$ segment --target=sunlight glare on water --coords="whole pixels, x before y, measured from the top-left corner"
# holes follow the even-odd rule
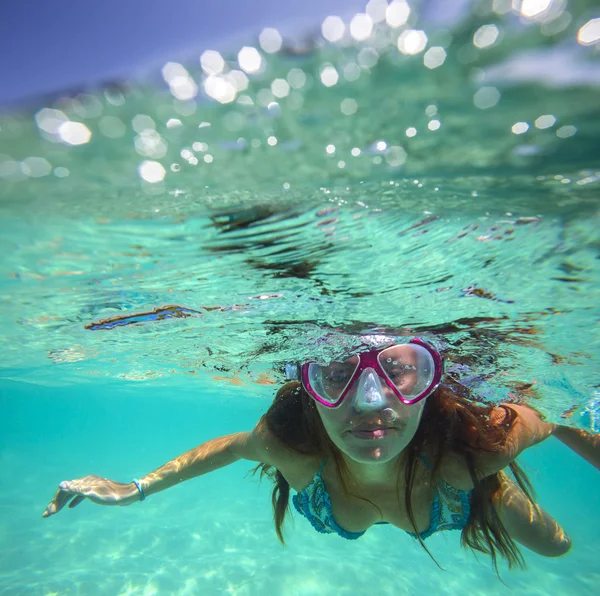
[[[351,334],[373,328],[440,337],[451,365],[470,359],[459,374],[485,374],[484,396],[498,400],[527,388],[550,418],[569,417],[575,425],[589,425],[589,404],[597,387],[598,333],[591,321],[597,321],[598,247],[598,27],[585,2],[484,2],[449,29],[404,1],[369,2],[366,11],[347,20],[329,15],[314,36],[287,40],[271,26],[241,48],[210,49],[184,63],[167,61],[155,78],[55,98],[36,107],[4,113],[0,123],[0,159],[2,227],[3,377],[45,384],[83,383],[99,376],[172,385],[187,383],[191,374],[230,388],[240,384],[260,393],[282,380],[283,363],[314,354],[316,339],[325,332]],[[84,326],[107,318],[150,312],[172,304],[194,311],[185,316],[96,330]]]

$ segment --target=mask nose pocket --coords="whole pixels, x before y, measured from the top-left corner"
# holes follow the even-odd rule
[[[357,409],[363,411],[381,410],[386,404],[386,398],[379,377],[372,368],[367,368],[362,374],[359,379],[354,404]]]

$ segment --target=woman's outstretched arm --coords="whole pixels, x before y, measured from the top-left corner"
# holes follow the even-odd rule
[[[125,506],[190,479],[213,471],[243,459],[274,464],[280,447],[264,429],[261,421],[252,432],[242,432],[214,439],[200,445],[175,458],[152,472],[140,478],[137,482],[121,483],[97,476],[87,476],[74,480],[61,482],[55,495],[43,513],[43,517],[48,517],[57,513],[68,503],[71,509],[87,498],[96,504]]]
[[[580,429],[577,429],[561,425],[556,425],[552,435],[569,447],[589,463],[600,471],[600,434],[593,434]]]
[[[492,502],[503,524],[512,538],[531,550],[543,556],[552,557],[562,556],[571,549],[571,540],[557,521],[524,494],[517,484],[501,471],[498,475],[499,485],[492,497]]]

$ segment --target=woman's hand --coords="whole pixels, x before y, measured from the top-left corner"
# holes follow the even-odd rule
[[[140,494],[137,488],[133,483],[127,484],[115,482],[98,476],[89,475],[82,478],[61,482],[55,495],[48,505],[42,516],[48,517],[57,513],[68,503],[70,508],[77,507],[86,497],[96,504],[105,505],[115,505],[124,506],[140,500]]]

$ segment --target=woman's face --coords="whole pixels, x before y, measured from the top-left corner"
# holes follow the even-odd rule
[[[343,402],[336,408],[329,408],[315,401],[316,406],[326,431],[337,448],[353,460],[360,463],[385,463],[397,457],[408,445],[416,433],[424,407],[425,399],[413,405],[404,405],[393,392],[372,370],[364,372],[360,379],[356,381]]]

